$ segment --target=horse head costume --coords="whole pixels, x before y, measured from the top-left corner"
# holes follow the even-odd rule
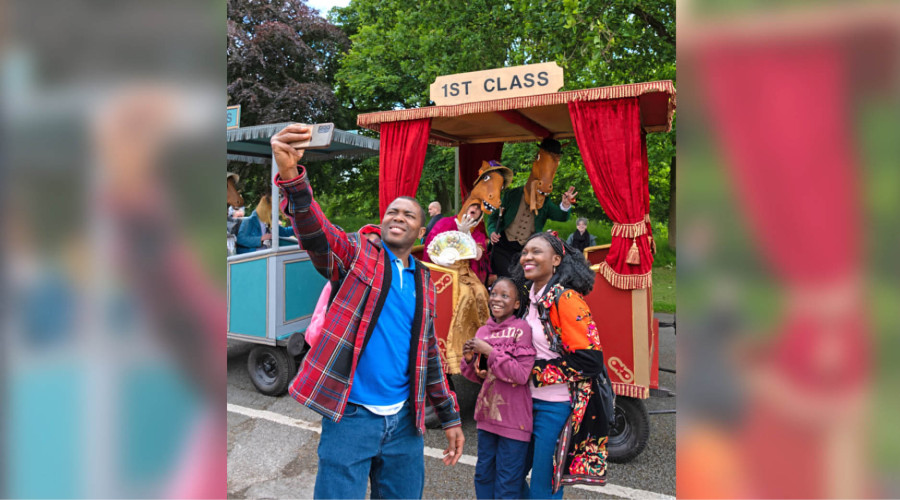
[[[553,180],[560,161],[561,146],[558,141],[548,138],[541,142],[537,158],[534,162],[529,176],[526,182],[523,194],[526,198],[526,202],[532,212],[536,214],[552,191],[553,187]]]
[[[234,207],[240,207],[244,205],[244,201],[242,196],[238,190],[236,185],[239,180],[239,176],[236,174],[231,172],[227,172],[226,179],[227,190],[226,193],[226,201],[229,206]]]
[[[469,195],[461,206],[457,219],[461,220],[471,205],[478,204],[484,214],[488,215],[499,209],[501,198],[501,191],[508,186],[513,177],[513,171],[496,161],[484,161],[479,171],[478,177]]]

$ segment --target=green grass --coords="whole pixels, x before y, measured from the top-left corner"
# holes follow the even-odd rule
[[[654,302],[653,306],[655,312],[676,313],[676,270],[674,266],[670,267],[654,267],[653,272],[653,296]]]
[[[653,284],[654,308],[655,312],[676,313],[676,308],[676,252],[668,247],[668,227],[661,224],[654,224],[654,237],[657,247],[657,253],[654,258],[653,271]],[[598,245],[608,244],[611,240],[611,224],[604,221],[588,221],[588,232],[595,236]],[[556,230],[564,241],[570,234],[576,230],[576,218],[572,217],[568,222],[548,221],[545,226],[545,230]]]
[[[608,244],[611,240],[611,224],[604,221],[597,221],[589,220],[587,231],[595,237],[598,245]],[[548,220],[545,225],[544,230],[553,230],[557,231],[560,237],[565,241],[576,229],[576,217],[571,217],[567,222],[561,222]]]

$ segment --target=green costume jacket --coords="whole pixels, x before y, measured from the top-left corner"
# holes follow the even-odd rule
[[[502,234],[512,223],[515,219],[519,205],[523,196],[524,186],[505,190],[502,194],[501,201],[502,217],[500,214],[501,210],[496,210],[489,216],[487,224],[488,236],[494,232]],[[538,232],[542,231],[547,219],[563,222],[569,220],[569,211],[564,211],[559,207],[559,203],[554,203],[548,197],[535,216],[534,222],[535,224],[534,232]]]

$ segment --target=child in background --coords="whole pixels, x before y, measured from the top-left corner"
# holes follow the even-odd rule
[[[532,332],[527,322],[520,318],[522,302],[518,289],[511,279],[503,277],[495,282],[489,294],[489,304],[492,318],[476,332],[476,337],[464,343],[461,373],[470,380],[483,385],[478,397],[475,410],[478,432],[478,457],[474,481],[477,499],[518,498],[525,473],[525,464],[532,433],[532,407],[531,392],[528,383],[536,352],[532,344]],[[480,359],[486,360],[485,368],[478,367]]]

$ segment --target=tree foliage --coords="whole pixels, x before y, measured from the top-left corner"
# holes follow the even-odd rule
[[[333,120],[341,128],[355,128],[355,116],[344,110],[334,93],[334,79],[341,59],[351,44],[344,32],[321,17],[301,0],[229,0],[227,15],[227,92],[230,105],[241,104],[241,121],[243,126],[292,121],[311,123]],[[249,207],[253,207],[262,194],[270,190],[270,172],[264,165],[229,162],[228,169],[241,175],[243,192]],[[322,181],[323,189],[331,189],[330,185]]]
[[[334,78],[340,59],[349,47],[349,41],[343,31],[319,16],[301,0],[229,0],[227,19],[227,74],[229,105],[241,104],[241,122],[250,125],[288,121],[334,121],[336,113],[340,108],[333,91]]]
[[[352,0],[348,7],[331,9],[329,19],[346,32],[353,44],[336,74],[337,96],[354,113],[431,105],[428,88],[437,76],[507,66],[555,61],[565,70],[566,80],[565,90],[675,78],[675,0],[566,0],[555,2],[544,0],[477,0],[455,3],[433,0],[410,2],[398,0]],[[675,149],[673,133],[648,135],[650,172],[651,216],[656,220],[668,220],[670,168]],[[564,153],[555,184],[560,187],[574,185],[581,193],[576,214],[594,218],[605,217],[592,191],[577,148],[572,140]],[[453,156],[430,147],[420,185],[419,200],[440,199],[453,191]],[[516,182],[524,182],[536,151],[535,145],[506,145],[502,161],[517,173]]]
[[[467,2],[384,0],[352,0],[348,7],[331,9],[328,23],[317,16],[300,0],[228,0],[228,91],[230,104],[242,104],[242,123],[251,124],[284,121],[335,121],[339,128],[354,128],[357,113],[431,105],[428,88],[437,76],[499,67],[555,61],[565,70],[566,90],[675,78],[675,0],[471,0]],[[332,214],[342,216],[378,214],[377,157],[360,162],[333,162],[309,170],[317,196]],[[675,148],[674,132],[647,136],[650,167],[651,217],[662,222],[668,219],[670,177]],[[448,214],[453,194],[453,151],[448,148],[429,147],[417,197],[423,202],[441,200]],[[561,188],[574,184],[580,193],[576,215],[597,219],[606,218],[591,189],[575,140],[564,141],[563,158],[554,184]],[[507,144],[501,161],[517,173],[514,185],[523,184],[537,149],[534,144]],[[252,196],[268,187],[268,172],[259,166],[236,166]]]
[[[508,32],[515,21],[508,14],[504,3],[491,0],[475,0],[465,3],[436,1],[412,2],[401,0],[352,0],[348,7],[333,9],[329,18],[348,33],[354,45],[344,58],[337,76],[339,97],[360,113],[398,107],[409,108],[429,105],[429,85],[437,76],[504,66],[508,55],[508,44],[504,37],[494,35]]]

